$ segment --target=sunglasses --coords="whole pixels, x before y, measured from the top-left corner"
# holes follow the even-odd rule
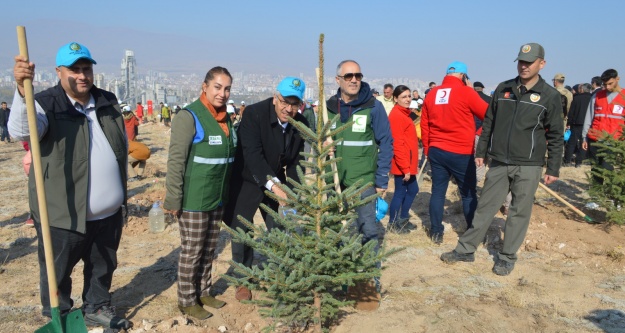
[[[337,76],[344,79],[346,81],[350,81],[355,77],[357,81],[361,81],[364,75],[361,73],[347,73],[342,76],[338,75]]]

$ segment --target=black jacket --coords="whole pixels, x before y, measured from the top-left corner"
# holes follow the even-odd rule
[[[303,158],[300,154],[304,147],[304,141],[299,132],[293,125],[289,124],[284,135],[282,127],[279,123],[273,103],[273,97],[263,101],[247,106],[237,132],[239,141],[232,174],[233,178],[241,177],[245,181],[252,182],[261,188],[267,183],[267,176],[276,177],[286,184],[286,176],[299,181],[296,167]],[[294,119],[303,123],[308,127],[308,123],[303,115],[296,113]]]
[[[5,110],[0,108],[0,126],[7,126],[9,118],[10,113],[10,109],[8,108]]]
[[[568,115],[567,126],[579,125],[583,125],[586,117],[588,107],[590,103],[592,96],[589,92],[586,93],[576,94],[573,98],[571,105],[570,111]]]
[[[492,98],[488,95],[486,95],[483,91],[479,91],[477,92],[480,97],[487,103],[491,103],[490,102]]]
[[[522,96],[519,90],[518,77],[501,83],[496,89],[486,114],[483,124],[483,130],[479,140],[475,156],[483,158],[487,155],[494,160],[505,164],[516,165],[545,165],[545,153],[548,151],[547,166],[546,174],[558,177],[563,151],[563,137],[564,127],[562,107],[560,100],[560,93],[554,88],[548,85],[541,77],[535,85]]]
[[[299,181],[296,167],[303,158],[300,154],[304,147],[304,141],[295,127],[290,123],[284,134],[281,126],[278,121],[274,106],[272,102],[272,98],[247,106],[237,131],[238,143],[230,184],[230,197],[223,216],[223,221],[228,225],[234,228],[244,226],[236,220],[239,214],[250,221],[262,201],[277,212],[279,203],[268,199],[264,193],[266,189],[267,177],[276,177],[283,183],[291,187],[286,181],[287,177]],[[243,253],[234,254],[236,246],[233,242],[233,260],[240,262],[246,262],[247,255]],[[308,125],[306,118],[297,112],[294,119]],[[268,227],[273,226],[273,222],[268,222]],[[268,219],[274,221],[269,214]]]
[[[490,103],[492,99],[489,95],[487,95],[481,91],[477,91],[478,95],[487,103]],[[476,132],[482,125],[482,120],[481,120],[476,116],[474,116],[475,125],[476,127]]]

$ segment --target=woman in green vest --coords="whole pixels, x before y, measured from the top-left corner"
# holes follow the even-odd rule
[[[172,123],[169,153],[167,165],[165,209],[179,218],[179,228],[181,236],[181,248],[178,271],[178,307],[185,314],[202,320],[213,315],[202,307],[220,308],[226,304],[210,295],[212,263],[217,242],[224,207],[228,198],[228,186],[237,144],[236,135],[226,111],[226,103],[230,96],[232,77],[228,70],[222,67],[213,67],[205,76],[200,97],[180,111]]]

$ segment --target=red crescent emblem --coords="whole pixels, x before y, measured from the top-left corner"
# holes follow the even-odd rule
[[[440,98],[445,98],[447,94],[447,91],[446,90],[442,90],[443,93],[441,97],[440,95]]]

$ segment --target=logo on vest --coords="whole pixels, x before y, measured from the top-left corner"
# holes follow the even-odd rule
[[[222,137],[220,136],[209,136],[209,145],[221,145],[222,143]]]
[[[623,113],[623,108],[624,110],[623,106],[619,105],[614,105],[613,109],[613,113],[616,114],[622,115]]]
[[[435,103],[437,105],[444,104],[448,104],[449,102],[449,97],[451,90],[451,88],[445,88],[443,89],[439,89],[436,94]]]
[[[354,115],[353,118],[354,124],[353,122],[352,128],[352,132],[356,132],[363,133],[366,131],[367,117],[366,115]]]

